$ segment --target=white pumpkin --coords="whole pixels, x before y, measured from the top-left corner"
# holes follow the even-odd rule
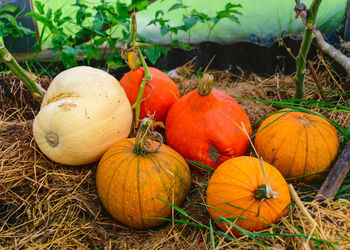
[[[63,71],[54,78],[45,95],[41,106],[41,110],[35,118],[33,125],[33,132],[35,140],[41,150],[47,157],[56,162],[68,165],[82,165],[97,161],[108,148],[118,141],[127,137],[130,130],[132,119],[132,113],[131,106],[125,93],[118,81],[111,75],[101,70],[86,66],[80,66]]]

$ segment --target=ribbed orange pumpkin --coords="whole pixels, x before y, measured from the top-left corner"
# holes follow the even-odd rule
[[[155,152],[146,152],[143,145],[148,142],[148,148],[155,148],[159,143],[151,140],[147,140],[144,133],[146,125],[142,122],[135,141],[135,138],[124,139],[113,146],[105,153],[99,163],[97,170],[96,183],[99,197],[103,205],[106,209],[115,219],[124,224],[133,228],[144,229],[158,226],[164,223],[166,220],[156,219],[148,219],[148,217],[168,218],[171,214],[171,206],[157,198],[158,197],[179,206],[181,205],[190,189],[191,183],[191,178],[190,171],[184,159],[176,152],[168,146],[163,145]]]
[[[166,116],[171,106],[180,98],[180,94],[174,81],[169,78],[166,74],[155,68],[149,67],[148,68],[152,76],[152,79],[148,81],[145,87],[142,98],[143,99],[140,106],[140,120],[148,116],[148,112],[150,115],[154,114],[154,121],[160,121],[165,122]],[[135,104],[140,89],[140,85],[144,77],[145,73],[143,67],[140,67],[127,73],[121,78],[120,83],[126,93],[131,105]]]
[[[244,111],[233,98],[221,91],[212,88],[213,77],[209,75],[204,75],[199,88],[185,95],[176,102],[171,108],[167,116],[165,130],[166,132],[167,144],[178,152],[186,159],[192,160],[209,166],[215,168],[228,159],[234,156],[244,155],[249,145],[246,134],[240,128],[243,123],[250,136],[251,132],[251,127],[249,119]]]
[[[234,223],[238,226],[249,231],[257,231],[268,227],[270,223],[274,223],[287,212],[286,208],[291,201],[287,184],[283,177],[278,170],[268,163],[264,162],[264,166],[269,184],[277,197],[271,198],[266,197],[266,181],[258,158],[246,156],[242,156],[228,160],[218,167],[210,179],[208,185],[206,197],[209,213],[220,229],[225,232],[230,228],[233,234],[238,235],[240,231],[233,226],[223,220],[222,217]]]
[[[296,179],[294,180],[308,183],[314,182],[324,176],[320,174],[314,175],[310,175],[325,170],[330,168],[337,156],[339,145],[336,129],[326,120],[319,115],[303,112],[298,112],[288,109],[284,109],[279,113],[273,114],[263,121],[258,130],[254,143],[258,154],[262,156],[264,160],[273,165],[280,171],[285,178],[295,177],[309,175],[311,176]]]

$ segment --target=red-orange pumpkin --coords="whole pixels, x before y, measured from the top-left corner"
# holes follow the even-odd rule
[[[294,180],[310,183],[322,178],[322,174],[310,175],[319,172],[329,169],[336,158],[338,152],[339,144],[336,129],[325,119],[318,115],[304,112],[296,112],[289,109],[284,109],[279,113],[273,114],[263,121],[258,130],[254,143],[258,154],[262,156],[264,160],[272,164],[287,178],[309,175],[310,176],[296,179]]]
[[[133,228],[144,229],[159,226],[167,221],[160,219],[150,219],[146,217],[168,218],[171,214],[171,206],[160,200],[161,199],[180,207],[190,189],[191,183],[191,178],[190,171],[186,162],[179,154],[169,147],[163,144],[156,152],[146,152],[139,142],[135,142],[135,138],[129,138],[118,142],[105,153],[100,161],[97,169],[96,184],[99,197],[103,205],[106,209],[115,219],[124,224]],[[148,140],[148,148],[154,148],[160,144],[154,141]],[[146,136],[140,135],[140,130],[136,138],[142,138],[143,144],[147,141]],[[142,124],[139,130],[143,129]]]
[[[176,102],[171,108],[167,116],[165,130],[166,132],[167,144],[178,152],[185,158],[215,168],[228,159],[234,156],[244,155],[249,145],[248,138],[242,129],[242,121],[250,136],[251,130],[250,120],[244,111],[233,98],[221,91],[210,88],[213,81],[213,77],[205,74],[199,88],[185,95]]]
[[[140,106],[140,120],[148,116],[148,112],[150,115],[154,114],[154,120],[164,122],[169,109],[180,97],[180,94],[174,81],[169,78],[166,74],[157,69],[152,67],[148,67],[149,70],[152,76],[152,79],[148,81],[145,87],[142,98],[143,99]],[[124,89],[132,106],[136,102],[140,87],[142,81],[145,73],[143,67],[140,67],[127,73],[121,78],[120,83]]]
[[[240,232],[238,229],[227,222],[223,218],[227,219],[245,230],[252,231],[256,231],[261,230],[276,222],[279,218],[285,214],[287,206],[291,202],[289,190],[285,180],[278,170],[268,163],[264,162],[264,166],[269,184],[276,195],[274,199],[266,197],[266,181],[258,158],[246,156],[242,156],[228,160],[218,167],[210,179],[208,185],[206,197],[209,213],[220,229],[225,232],[229,230],[237,236]]]

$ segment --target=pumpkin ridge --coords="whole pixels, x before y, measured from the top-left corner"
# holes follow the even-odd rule
[[[188,171],[189,176],[191,174],[187,164],[186,165],[186,161],[185,160],[185,164],[173,155],[172,152],[166,152],[159,150],[158,153],[163,156],[166,156],[170,157],[179,163],[180,163],[180,164],[183,168],[184,169],[185,169],[187,173]]]
[[[293,167],[296,158],[297,150],[295,150],[294,155],[292,159],[292,164],[291,162],[290,167],[288,172],[288,176],[287,174],[288,178],[291,174],[291,172],[294,167],[294,165]],[[298,139],[297,142],[296,146],[297,148],[300,142],[300,139]]]
[[[227,203],[234,202],[249,198],[249,199],[254,196],[253,193],[250,195],[248,195],[240,198],[238,199],[228,201],[230,202],[226,201],[225,202]],[[243,210],[246,209],[248,208],[246,208],[239,208]],[[254,200],[255,202],[255,197]],[[218,204],[220,204],[219,202]],[[229,204],[228,206],[230,206]]]
[[[126,153],[122,151],[117,151],[116,148],[112,150],[117,152],[112,153],[114,154],[108,155],[108,157],[104,158],[101,159],[101,163],[102,163],[108,160],[112,157],[119,155],[117,154]],[[118,149],[129,149],[129,147],[127,146],[122,146],[118,147]]]
[[[285,137],[284,135],[283,139],[278,139],[282,142],[281,143],[277,148],[276,146],[276,150],[273,153],[273,157],[272,155],[271,159],[275,159],[275,157],[280,149],[281,149],[282,145],[288,140],[286,140],[290,135],[289,133],[285,133]],[[283,127],[285,128],[285,130],[290,130],[290,128],[289,127],[294,125],[292,123],[288,123],[288,122],[286,123],[290,125],[288,126]],[[280,130],[280,133],[284,134],[281,132],[284,131],[284,130]]]
[[[321,131],[320,131],[318,127],[313,124],[310,125],[313,126],[320,136],[322,138],[323,142],[326,146],[328,150],[329,159],[332,160],[331,151],[329,147],[329,144],[326,139],[323,135]],[[326,127],[329,129],[329,126]],[[323,122],[322,124],[324,124]],[[338,142],[337,143],[338,145]]]
[[[271,130],[273,128],[269,126],[275,125],[276,125],[275,122],[279,121],[280,118],[276,118],[276,119],[277,120],[272,123],[269,122],[266,126],[265,124],[261,130],[263,130],[259,133],[264,133],[264,129],[268,129],[266,128],[270,127]],[[269,140],[267,140],[263,143],[266,144],[270,144],[272,140],[276,137],[277,137],[278,131],[277,132],[273,134],[273,135],[269,137]],[[260,128],[258,132],[256,135],[258,135],[258,134],[260,130]]]
[[[257,212],[256,212],[251,209],[253,206],[257,201],[259,202],[261,201],[259,201],[254,198],[253,198],[248,206],[245,208],[240,207],[240,208],[237,207],[237,209],[243,210],[242,211],[242,212],[238,218],[244,217],[248,220],[254,221],[255,222],[259,222],[255,220],[248,217],[244,216],[245,213],[251,213],[256,215],[256,217],[259,217]]]
[[[263,202],[271,209],[269,210],[273,210],[274,212],[274,214],[278,215],[281,214],[277,211],[279,210],[276,210],[273,204],[269,204],[272,203],[271,199],[268,199]],[[278,199],[277,196],[275,199]],[[271,198],[273,199],[275,198]]]
[[[251,192],[252,192],[252,189],[247,189],[249,188],[242,185],[235,184],[222,182],[212,182],[212,185],[226,185],[232,187],[237,187],[246,189],[246,191]],[[218,193],[216,192],[211,192],[214,193]]]
[[[237,168],[236,171],[239,171],[240,174],[246,177],[247,178],[243,178],[244,180],[244,181],[248,180],[251,176],[247,174],[245,170],[241,168]],[[249,187],[250,185],[251,187],[251,183],[248,182],[243,182],[245,186]],[[255,187],[255,184],[257,188],[259,182],[257,178],[256,181],[254,185]],[[237,178],[237,176],[233,176],[232,175],[233,179]],[[249,190],[252,192],[253,195],[254,188],[251,189],[253,190]],[[240,181],[242,181],[242,178],[239,178]],[[254,163],[255,166],[255,162],[251,161],[251,162]],[[251,165],[247,164],[245,165],[249,166]],[[244,157],[246,156],[241,156]],[[236,164],[238,164],[237,162]]]
[[[221,205],[221,202],[216,203],[211,205],[210,208],[216,210],[214,211],[219,211],[230,214],[231,215],[235,216],[235,218],[240,218],[244,212],[246,212],[256,214],[256,213],[248,209],[255,201],[254,199],[249,206],[246,207],[248,208],[239,207],[232,204],[231,203],[232,201],[229,202],[225,201],[223,202],[228,203],[223,205],[230,207],[231,207],[235,209],[234,211],[227,211],[222,208],[219,209],[217,205]],[[238,213],[235,211],[239,211]],[[247,198],[246,196],[245,198]],[[217,213],[216,215],[218,215]]]
[[[106,196],[106,201],[107,199],[106,203],[107,201],[106,208],[108,210],[110,210],[109,203],[110,198],[109,198],[112,186],[111,184],[113,181],[113,180],[115,177],[117,171],[114,171],[114,173],[108,184],[109,189],[108,190]],[[132,155],[128,155],[130,156],[127,156],[117,165],[116,169],[118,169],[125,161],[130,160],[129,157],[131,158]]]
[[[172,199],[171,198],[173,197],[170,197],[168,192],[166,190],[171,191],[167,188],[167,181],[168,181],[172,181],[171,180],[167,174],[165,174],[166,171],[161,167],[158,165],[160,164],[159,161],[157,161],[153,155],[148,155],[151,157],[148,157],[156,167],[159,171],[158,170],[159,174],[162,174],[162,176],[165,176],[165,178],[163,178],[159,178],[162,185],[161,185],[167,196],[168,201],[172,203],[173,203]],[[165,179],[166,178],[167,180],[166,182]]]
[[[305,176],[307,167],[307,164],[308,156],[310,152],[309,148],[308,133],[308,128],[307,126],[306,128],[304,124],[305,130],[305,134],[306,144],[306,151],[304,165],[303,176]]]
[[[125,215],[125,206],[126,202],[125,197],[126,199],[125,194],[125,192],[123,192],[122,199],[122,217],[124,218],[128,218]],[[126,183],[127,181],[130,168],[131,167],[128,167],[124,177],[124,180],[122,186],[126,186]],[[135,156],[129,161],[131,162],[127,165],[130,165],[133,160],[138,158],[139,157],[135,154],[131,154],[131,156]],[[116,170],[114,174],[114,175],[116,174]]]
[[[141,203],[141,199],[140,195],[141,197],[140,186],[140,177],[139,173],[140,173],[139,169],[140,165],[140,157],[137,157],[137,179],[136,177],[137,185],[138,200],[140,215],[142,227],[146,227],[145,226],[143,215],[143,212]]]

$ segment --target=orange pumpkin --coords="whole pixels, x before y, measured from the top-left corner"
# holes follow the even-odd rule
[[[295,177],[309,175],[309,176],[301,178],[297,178],[296,181],[301,181],[306,183],[310,183],[320,179],[323,175],[319,174],[315,175],[311,175],[312,174],[329,169],[337,156],[339,145],[336,129],[326,120],[319,115],[303,112],[298,112],[288,109],[284,109],[279,113],[273,114],[263,121],[258,130],[254,143],[258,154],[262,156],[264,160],[273,165],[280,171],[285,178]]]
[[[268,182],[274,193],[275,197],[267,196],[266,189],[266,181],[258,158],[246,156],[242,156],[228,160],[218,167],[210,179],[208,185],[206,197],[209,213],[220,229],[225,232],[229,230],[234,234],[237,235],[241,232],[229,223],[223,220],[224,218],[234,223],[238,226],[249,231],[256,231],[261,230],[269,226],[269,224],[274,223],[287,212],[286,208],[291,201],[287,184],[283,177],[278,170],[268,163],[264,162],[264,166]]]
[[[190,171],[186,162],[179,154],[169,147],[165,145],[161,145],[159,149],[150,151],[149,148],[155,148],[159,143],[151,140],[147,140],[145,134],[147,124],[142,122],[136,138],[131,138],[120,141],[113,146],[105,153],[100,161],[97,169],[96,184],[99,197],[103,205],[106,209],[115,219],[124,224],[133,228],[144,229],[158,226],[164,223],[166,220],[156,219],[150,219],[146,217],[168,218],[171,214],[171,206],[162,201],[158,197],[177,206],[181,205],[190,189],[191,183],[191,178]]]
[[[250,136],[251,132],[251,127],[249,119],[244,111],[233,98],[221,91],[212,88],[213,76],[204,74],[199,88],[185,95],[176,102],[171,108],[167,116],[165,130],[166,132],[167,144],[178,152],[185,158],[215,168],[228,159],[234,156],[244,155],[249,145],[246,134],[241,129],[243,123]]]
[[[154,121],[160,121],[165,122],[166,116],[171,106],[180,98],[180,94],[174,81],[169,78],[166,74],[157,69],[152,67],[148,67],[149,70],[152,76],[152,79],[148,81],[144,89],[142,97],[142,101],[140,107],[140,120],[141,120],[149,115],[154,115]],[[126,93],[131,105],[135,103],[139,94],[140,86],[145,74],[143,67],[138,67],[137,69],[131,70],[127,73],[121,78],[120,83]]]

